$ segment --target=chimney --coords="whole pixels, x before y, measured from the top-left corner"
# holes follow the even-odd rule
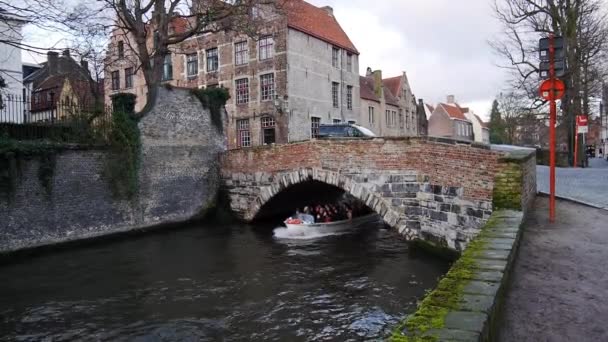
[[[326,11],[329,15],[333,16],[333,8],[330,6],[325,6],[320,9],[322,9]]]
[[[376,95],[381,98],[383,97],[383,88],[382,75],[382,71],[380,70],[375,70],[374,72],[373,70],[374,84],[374,90]]]
[[[419,99],[418,102],[419,106],[424,106],[423,99]]]
[[[64,57],[70,57],[70,51],[69,49],[65,49],[62,54]]]
[[[371,67],[367,67],[366,73],[366,77],[369,77],[373,75],[373,73]]]
[[[47,65],[49,73],[49,75],[53,75],[57,73],[58,71],[58,53],[53,51],[49,51],[47,54]]]
[[[453,95],[448,95],[447,98],[447,104],[455,104],[455,96]]]

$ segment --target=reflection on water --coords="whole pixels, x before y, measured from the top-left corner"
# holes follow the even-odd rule
[[[283,240],[274,238],[272,228],[255,228],[237,224],[228,226],[197,226],[177,231],[149,235],[142,238],[54,253],[0,267],[2,278],[0,285],[0,341],[76,340],[135,341],[297,341],[328,340],[347,341],[374,340],[380,338],[401,318],[414,310],[416,302],[447,268],[445,263],[425,255],[415,256],[408,252],[408,246],[394,233],[374,224],[343,234],[308,240]]]

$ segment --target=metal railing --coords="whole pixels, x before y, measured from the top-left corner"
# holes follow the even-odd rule
[[[54,99],[51,92],[49,96],[28,96],[0,94],[0,136],[18,140],[46,140],[69,143],[98,144],[107,144],[112,122],[112,108],[97,103],[84,103],[74,98]]]

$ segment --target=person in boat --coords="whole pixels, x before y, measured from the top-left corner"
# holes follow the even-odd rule
[[[310,210],[307,206],[303,209],[303,213],[298,214],[298,218],[304,222],[305,223],[310,224],[315,223],[315,218],[314,216],[310,214]]]

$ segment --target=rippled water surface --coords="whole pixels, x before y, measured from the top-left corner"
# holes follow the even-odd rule
[[[310,341],[314,340],[353,341],[381,339],[403,316],[413,311],[416,303],[447,269],[447,264],[428,255],[412,253],[395,232],[384,230],[381,225],[373,224],[349,233],[310,240],[289,241],[274,239],[271,227],[252,227],[235,224],[227,226],[198,225],[175,231],[151,234],[143,237],[51,253],[0,266],[0,340],[36,341],[93,340],[118,341]]]

